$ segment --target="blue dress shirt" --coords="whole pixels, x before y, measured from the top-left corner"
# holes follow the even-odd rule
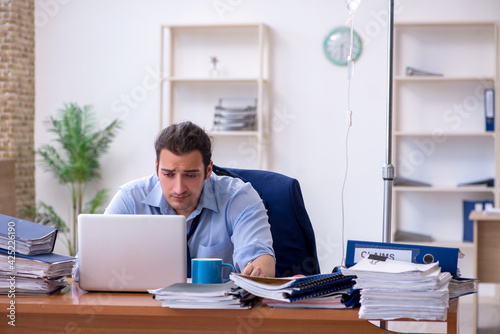
[[[237,272],[241,272],[247,263],[262,255],[267,254],[274,256],[272,245],[272,238],[266,210],[259,195],[249,183],[245,183],[239,179],[226,176],[218,176],[213,173],[205,182],[199,204],[187,219],[187,232],[195,217],[203,210],[199,225],[188,242],[189,247],[192,258],[221,258],[223,262],[233,264]],[[176,214],[163,195],[160,183],[157,174],[135,180],[121,186],[105,211],[106,214],[164,214],[169,215]]]

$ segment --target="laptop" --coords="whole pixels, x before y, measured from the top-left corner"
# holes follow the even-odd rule
[[[149,289],[163,288],[174,283],[186,283],[186,218],[181,215],[122,215],[80,214],[78,218],[78,240],[79,284],[82,289],[92,291],[122,291],[145,292]]]

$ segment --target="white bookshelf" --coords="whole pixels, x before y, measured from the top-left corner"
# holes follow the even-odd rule
[[[160,99],[160,121],[161,127],[184,120],[190,120],[204,127],[215,140],[213,156],[214,163],[227,167],[267,169],[269,161],[270,85],[269,75],[270,67],[270,38],[269,27],[260,23],[253,24],[195,25],[165,25],[161,27],[161,57],[160,72],[162,73]],[[254,129],[238,131],[215,131],[213,125],[214,110],[220,99],[227,100],[241,99],[245,101],[256,100],[256,124]],[[218,59],[216,76],[210,70],[211,66],[210,59],[213,55]]]
[[[427,23],[395,23],[395,33],[393,115],[393,158],[396,176],[429,183],[430,187],[395,186],[393,194],[392,230],[393,236],[398,230],[429,235],[435,240],[432,245],[470,248],[471,243],[463,241],[463,209],[462,204],[464,200],[493,200],[497,207],[500,203],[500,144],[498,134],[500,124],[498,120],[499,101],[497,92],[495,107],[495,132],[486,132],[484,108],[484,89],[493,88],[498,92],[499,59],[498,26],[496,22],[433,22]],[[459,183],[471,182],[491,177],[496,179],[496,187],[457,187]],[[408,66],[420,70],[440,74],[442,76],[406,76],[405,71]]]

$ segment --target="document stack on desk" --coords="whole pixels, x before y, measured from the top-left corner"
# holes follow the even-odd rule
[[[171,308],[196,309],[231,309],[250,308],[253,304],[255,297],[237,286],[232,281],[226,283],[216,284],[176,283],[164,288],[147,290],[152,294],[155,299],[162,301],[162,306]]]
[[[401,318],[409,318],[417,320],[446,320],[449,301],[449,293],[448,286],[452,277],[449,272],[442,272],[439,263],[421,264],[387,259],[380,256],[370,256],[361,260],[354,266],[341,270],[346,275],[356,275],[354,288],[361,289],[360,307],[359,316],[364,319],[378,319],[389,320]]]
[[[449,289],[450,299],[457,298],[465,295],[472,294],[477,292],[478,279],[473,278],[453,277],[450,281],[449,285]]]
[[[57,229],[20,219],[3,215],[0,215],[0,235],[3,242],[0,242],[0,294],[49,294],[69,285],[63,278],[70,275],[76,258],[52,253],[57,234]]]
[[[352,306],[356,303],[355,294],[352,294],[352,287],[354,284],[354,276],[345,276],[341,273],[322,274],[298,277],[276,278],[264,278],[232,273],[230,277],[237,285],[254,295],[263,298],[263,302],[271,307],[302,308],[344,308]]]
[[[8,250],[15,250],[18,254],[29,255],[44,254],[52,252],[55,244],[58,230],[52,227],[35,223],[21,219],[0,214],[0,248]]]

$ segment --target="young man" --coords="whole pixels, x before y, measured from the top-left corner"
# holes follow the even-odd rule
[[[187,218],[188,246],[191,258],[222,258],[223,262],[233,264],[238,272],[252,276],[275,277],[275,260],[268,217],[262,201],[251,185],[236,178],[215,175],[212,171],[213,163],[211,159],[211,140],[204,130],[189,121],[169,126],[161,131],[155,142],[156,158],[156,173],[151,176],[129,182],[121,187],[108,206],[105,213],[110,214],[174,214],[183,215]]]

